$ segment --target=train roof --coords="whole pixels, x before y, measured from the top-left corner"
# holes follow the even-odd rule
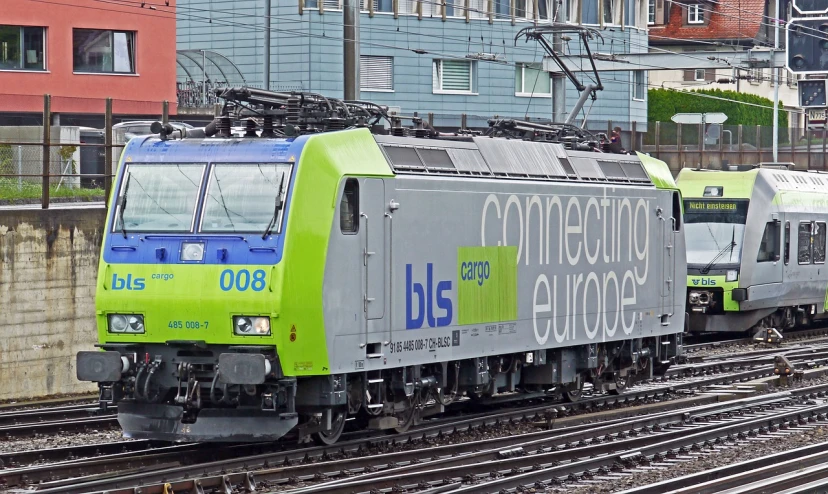
[[[597,182],[659,186],[675,189],[675,184],[669,171],[663,163],[646,156],[627,155],[568,150],[561,143],[549,143],[485,137],[475,137],[467,141],[458,141],[375,135],[374,138],[386,156],[394,172],[398,174],[445,175],[464,177],[480,177],[581,182]],[[664,165],[663,171],[656,163]]]
[[[756,187],[761,184],[776,192],[793,192],[828,193],[828,173],[820,171],[799,171],[777,166],[756,166],[740,168],[735,170],[682,169],[677,178],[679,187],[685,197],[705,197],[705,187],[723,186],[723,198],[750,198]]]
[[[453,177],[462,178],[491,178],[513,180],[534,180],[579,183],[600,183],[643,186],[676,189],[675,181],[665,163],[645,155],[627,155],[568,150],[561,144],[486,137],[476,137],[462,141],[374,135],[365,128],[284,138],[241,137],[221,138],[216,137],[163,140],[156,137],[142,137],[131,140],[124,152],[126,162],[182,163],[187,162],[257,162],[266,161],[299,162],[304,145],[312,140],[324,145],[324,141],[342,132],[360,133],[359,141],[369,136],[382,151],[389,165],[388,174]]]

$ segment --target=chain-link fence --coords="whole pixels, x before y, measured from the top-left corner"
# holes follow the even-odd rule
[[[14,125],[0,126],[0,205],[19,204],[41,204],[44,209],[53,203],[88,201],[103,202],[108,196],[112,178],[125,143],[137,130],[127,126],[113,125],[113,115],[128,113],[118,108],[124,101],[100,100],[46,96],[41,98],[44,110],[40,125]],[[104,122],[103,128],[94,128],[77,125],[62,125],[53,120],[54,113],[83,113],[88,115],[99,110]],[[129,110],[145,115],[156,115],[155,120],[168,120],[168,105],[155,102],[141,102],[129,101]]]

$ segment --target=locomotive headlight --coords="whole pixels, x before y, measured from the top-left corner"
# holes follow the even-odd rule
[[[112,333],[123,333],[140,334],[145,333],[144,320],[143,315],[137,314],[110,314],[108,317],[108,330]]]
[[[236,335],[247,336],[268,336],[271,334],[270,321],[268,317],[250,316],[238,316],[234,318],[234,332]]]
[[[204,252],[204,243],[200,242],[184,242],[181,247],[181,251],[180,258],[181,261],[194,261],[199,262],[203,260]]]
[[[738,280],[738,271],[736,270],[728,270],[726,273],[726,281],[729,282],[733,282]]]

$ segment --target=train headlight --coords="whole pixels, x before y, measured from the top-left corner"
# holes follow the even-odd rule
[[[234,319],[234,334],[244,336],[267,336],[271,335],[270,320],[268,317],[251,316],[236,316]]]
[[[204,254],[204,243],[200,242],[183,242],[181,248],[180,261],[192,261],[199,262],[203,260]]]
[[[733,282],[738,280],[738,271],[736,270],[728,270],[726,273],[726,281],[729,282]]]
[[[141,334],[145,333],[144,320],[143,315],[137,314],[110,314],[108,317],[108,331],[112,333],[120,333]]]

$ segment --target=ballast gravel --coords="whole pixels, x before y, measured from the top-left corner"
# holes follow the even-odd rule
[[[83,432],[62,433],[57,435],[47,434],[27,438],[4,440],[0,439],[0,453],[4,453],[57,448],[125,441],[132,440],[123,437],[122,432],[119,428],[115,427],[110,430],[91,430]]]

